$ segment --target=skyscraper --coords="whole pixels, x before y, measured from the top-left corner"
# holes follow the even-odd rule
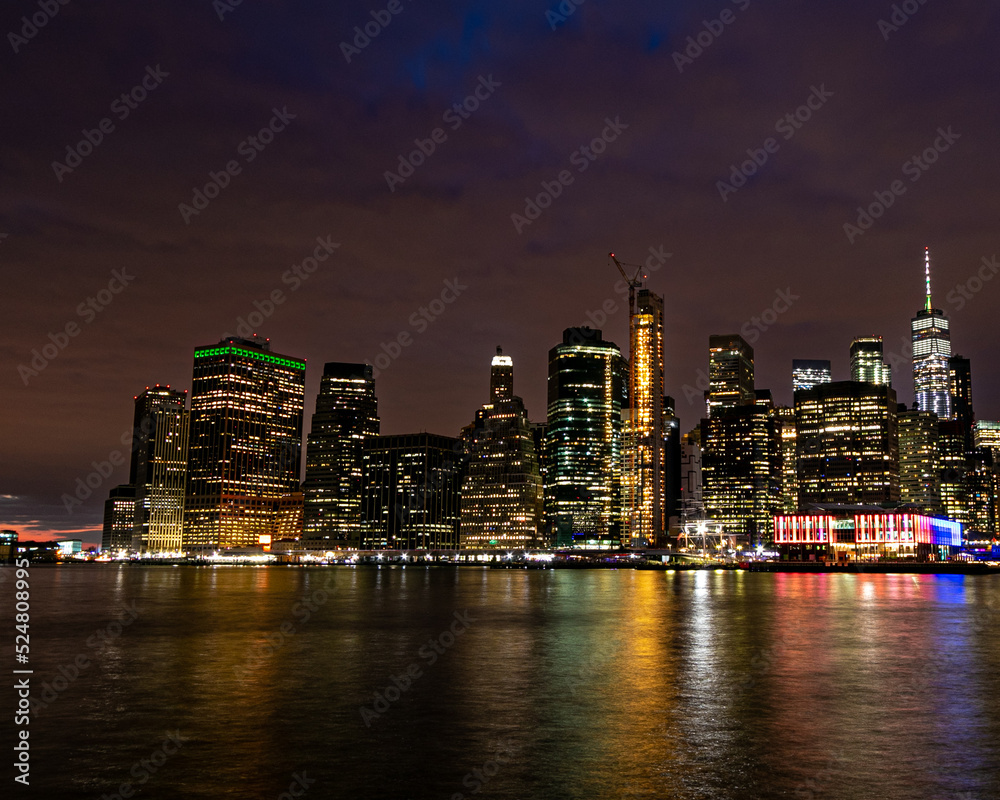
[[[851,380],[857,382],[867,382],[882,385],[891,385],[891,366],[883,361],[883,341],[881,336],[858,337],[853,340],[850,350]]]
[[[976,448],[986,448],[990,450],[993,456],[994,468],[1000,471],[1000,422],[994,421],[979,420],[974,423],[974,444]]]
[[[775,409],[779,421],[782,452],[782,509],[784,514],[795,514],[798,510],[798,484],[796,451],[797,435],[795,412],[794,408],[788,407],[779,407]]]
[[[950,328],[948,319],[942,310],[934,308],[931,299],[929,248],[925,248],[925,287],[926,293],[924,306],[911,321],[914,387],[917,408],[926,411],[932,411],[941,419],[952,418],[949,363],[951,355]]]
[[[372,365],[359,363],[330,362],[325,364],[307,443],[305,478],[303,485],[304,505],[303,544],[308,549],[329,550],[360,546],[362,519],[363,444],[366,439],[378,435],[380,428]]]
[[[792,363],[793,392],[812,388],[819,383],[829,383],[832,379],[830,360],[816,360],[794,359]]]
[[[622,410],[626,402],[626,365],[616,344],[603,340],[601,330],[583,327],[565,329],[562,343],[549,350],[546,510],[554,529],[557,546],[619,546],[622,535],[621,513],[622,441]]]
[[[187,394],[167,386],[157,385],[135,397],[135,406],[130,481],[135,488],[135,515],[131,549],[138,552],[174,552],[182,549],[189,434],[189,413],[186,408]]]
[[[463,431],[467,463],[461,491],[461,547],[466,548],[510,547],[519,549],[547,545],[540,536],[543,494],[534,437],[522,399],[513,394],[513,362],[498,346],[491,363],[490,402],[477,411],[474,422]]]
[[[108,498],[105,502],[104,511],[101,550],[113,552],[126,551],[131,550],[136,512],[136,496],[135,486],[131,484],[124,484],[115,487],[110,490]]]
[[[799,507],[805,510],[808,505],[829,503],[882,505],[900,501],[899,470],[898,407],[895,391],[891,387],[859,382],[842,381],[818,386],[795,394]]]
[[[662,539],[664,531],[666,464],[664,390],[663,298],[647,289],[640,289],[637,294],[636,308],[630,322],[629,407],[626,416],[624,453],[625,465],[622,479],[624,498],[624,536],[634,546],[648,546]]]
[[[932,412],[914,409],[900,412],[898,416],[900,473],[900,502],[914,505],[924,513],[935,514],[941,511],[939,454],[938,449],[938,419]]]
[[[708,405],[708,417],[715,416],[721,409],[754,404],[754,350],[741,336],[734,334],[729,335],[711,335],[709,341],[710,351]]]
[[[953,417],[959,425],[965,437],[966,448],[971,455],[974,445],[974,435],[973,431],[974,419],[971,379],[971,367],[970,360],[960,355],[949,358],[949,388],[951,399]]]
[[[255,546],[273,531],[279,498],[299,489],[302,424],[306,363],[301,359],[273,353],[267,340],[230,337],[214,345],[195,348],[194,357],[184,545],[187,550],[202,552],[231,547]]]
[[[362,546],[367,549],[459,549],[460,493],[462,477],[462,444],[460,439],[427,433],[365,437],[364,441],[363,514]]]

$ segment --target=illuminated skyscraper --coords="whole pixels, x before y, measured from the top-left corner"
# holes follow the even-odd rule
[[[891,366],[883,361],[883,341],[881,336],[854,338],[850,350],[851,380],[857,382],[867,382],[882,385],[891,386]]]
[[[173,552],[182,550],[189,433],[189,413],[186,408],[187,393],[157,385],[135,397],[135,407],[130,482],[135,488],[135,518],[131,549],[138,552]]]
[[[367,437],[364,442],[363,528],[362,545],[365,549],[459,549],[460,493],[463,460],[461,439],[426,433]]]
[[[626,364],[617,345],[602,339],[601,331],[583,327],[565,329],[562,343],[549,351],[546,507],[559,546],[618,546],[621,540],[622,412],[626,402]]]
[[[477,410],[475,420],[463,433],[468,461],[462,486],[461,519],[461,544],[463,548],[507,547],[520,549],[547,545],[540,536],[543,500],[542,483],[535,446],[535,440],[522,399],[513,394],[513,362],[499,347],[491,362],[490,403]]]
[[[794,359],[792,372],[793,378],[793,392],[812,388],[819,383],[828,383],[832,380],[830,360],[816,360]]]
[[[794,407],[779,407],[775,409],[779,421],[782,453],[782,511],[786,514],[795,514],[798,510],[798,484],[796,451],[797,431]]]
[[[646,289],[640,289],[637,294],[635,313],[630,322],[630,347],[629,406],[625,422],[623,487],[624,501],[624,537],[634,546],[647,546],[662,540],[664,532],[667,467],[666,462],[664,388],[663,310],[663,298]]]
[[[741,336],[735,334],[710,336],[710,346],[708,412],[710,417],[715,416],[722,409],[754,404],[754,350]]]
[[[380,427],[372,366],[359,363],[330,362],[325,365],[307,444],[305,478],[303,485],[304,501],[303,543],[308,549],[327,550],[360,546],[362,514],[363,444],[367,438],[379,435]]]
[[[991,421],[979,420],[974,423],[974,444],[976,448],[987,448],[992,452],[994,468],[1000,471],[1000,422],[996,421]]]
[[[936,415],[930,412],[913,409],[898,414],[900,474],[900,499],[903,503],[916,505],[923,513],[933,514],[941,512],[939,455],[938,450],[938,421]]]
[[[891,387],[859,382],[844,381],[822,385],[795,394],[795,409],[797,433],[797,458],[799,506],[804,510],[811,504],[837,503],[881,505],[900,501],[898,406],[895,392]]]
[[[952,415],[949,363],[951,355],[950,324],[943,310],[933,308],[931,299],[929,249],[925,247],[925,286],[926,290],[925,305],[911,321],[914,387],[917,409],[934,412],[941,419],[950,419]]]
[[[131,550],[136,512],[136,495],[135,486],[131,484],[122,484],[111,489],[108,498],[105,502],[104,511],[101,550],[114,553]]]
[[[272,353],[267,340],[232,338],[215,345],[195,348],[192,394],[184,546],[186,550],[202,552],[232,547],[255,546],[274,530],[278,499],[299,489],[302,425],[306,363],[301,359]]]

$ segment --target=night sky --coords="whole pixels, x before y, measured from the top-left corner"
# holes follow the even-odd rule
[[[998,238],[1000,9],[987,2],[905,2],[829,2],[544,2],[217,2],[67,3],[51,18],[35,1],[12,0],[2,13],[3,128],[0,150],[0,262],[4,272],[1,524],[27,536],[74,535],[96,543],[107,490],[128,478],[122,435],[132,426],[132,396],[157,382],[190,390],[193,349],[239,331],[241,317],[279,353],[307,358],[306,431],[324,361],[374,361],[401,336],[405,343],[376,380],[383,433],[430,431],[454,436],[488,397],[490,360],[498,343],[515,361],[515,387],[535,421],[544,419],[547,353],[568,326],[598,322],[606,304],[605,336],[627,349],[627,305],[607,253],[637,264],[659,250],[671,254],[646,284],[666,297],[666,390],[676,398],[683,432],[698,423],[709,334],[744,331],[756,351],[757,384],[790,405],[792,358],[831,359],[835,379],[849,378],[848,346],[854,336],[880,334],[895,357],[894,385],[902,402],[913,403],[908,354],[909,320],[923,303],[923,247],[931,247],[935,303],[951,317],[953,352],[971,358],[977,418],[1000,419],[1000,364],[995,360]],[[124,451],[124,461],[70,514],[61,499],[102,462]],[[844,231],[877,194],[893,201],[864,231]],[[756,154],[745,184],[730,173]],[[315,251],[327,257],[310,274],[300,267]],[[47,360],[50,335],[66,347]],[[35,31],[22,15],[46,22]]]

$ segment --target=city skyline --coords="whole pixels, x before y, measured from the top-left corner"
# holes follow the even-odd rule
[[[994,217],[997,65],[986,47],[968,46],[968,34],[985,41],[999,26],[996,12],[978,5],[924,6],[898,30],[879,27],[891,10],[849,1],[833,8],[759,4],[582,6],[560,21],[535,4],[453,9],[409,7],[349,60],[340,46],[371,18],[368,6],[304,4],[295,20],[277,9],[244,5],[225,14],[134,8],[126,18],[69,4],[28,42],[9,47],[11,131],[5,143],[9,176],[0,207],[0,262],[9,278],[2,504],[5,523],[27,533],[94,529],[106,489],[128,479],[123,467],[69,515],[59,498],[116,450],[129,425],[125,399],[156,383],[190,389],[189,350],[225,335],[257,332],[308,361],[305,415],[312,415],[324,362],[376,362],[384,432],[455,432],[482,400],[481,357],[500,343],[518,362],[520,393],[535,420],[545,405],[546,351],[567,326],[591,324],[624,349],[628,340],[627,301],[607,252],[651,268],[646,286],[664,297],[665,386],[686,432],[699,416],[705,340],[709,334],[739,332],[755,348],[757,383],[789,406],[792,358],[831,359],[834,381],[848,378],[847,348],[854,336],[882,335],[887,354],[900,353],[921,295],[914,262],[927,244],[934,253],[935,300],[952,322],[953,348],[974,362],[976,410],[983,419],[1000,419],[1000,375],[990,369],[996,299]],[[717,38],[704,27],[724,8],[736,15]],[[900,401],[914,401],[905,370],[893,372]],[[221,69],[210,53],[228,52],[237,68]],[[104,51],[117,53],[110,63],[78,57]]]

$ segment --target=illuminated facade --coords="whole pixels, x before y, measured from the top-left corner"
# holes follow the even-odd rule
[[[158,385],[135,397],[135,405],[130,482],[135,488],[135,520],[130,549],[139,552],[176,552],[182,550],[189,433],[189,413],[186,408],[186,393]]]
[[[723,409],[754,404],[755,399],[754,392],[754,350],[741,336],[734,334],[729,335],[711,335],[709,341],[710,352],[709,371],[708,413],[711,418]]]
[[[775,542],[784,559],[808,561],[871,561],[883,559],[945,560],[959,551],[963,542],[962,526],[956,522],[909,511],[893,511],[871,506],[849,507],[820,507],[809,513],[776,516],[774,520]]]
[[[940,419],[950,419],[952,415],[949,360],[951,356],[950,324],[943,310],[933,308],[930,290],[929,250],[925,247],[925,282],[926,290],[925,305],[911,321],[914,388],[917,407],[921,410],[934,412]]]
[[[900,475],[900,499],[902,503],[912,505],[929,514],[935,514],[941,511],[939,454],[938,449],[938,421],[936,415],[931,412],[915,409],[898,413]]]
[[[793,382],[793,392],[811,388],[820,383],[828,383],[832,381],[831,364],[829,360],[816,360],[794,359],[792,372]]]
[[[641,289],[637,294],[636,308],[630,324],[630,342],[629,409],[625,415],[622,487],[624,504],[623,519],[623,537],[634,546],[647,546],[662,541],[664,530],[667,470],[666,460],[664,388],[663,298],[646,289]]]
[[[462,432],[468,461],[462,486],[461,511],[461,547],[466,548],[508,547],[517,549],[547,546],[540,533],[542,520],[543,492],[534,435],[522,400],[513,394],[513,362],[499,347],[491,363],[490,402],[477,411],[475,421]]]
[[[362,547],[366,549],[457,549],[459,545],[462,444],[461,439],[426,433],[367,437],[363,443],[364,461],[362,500],[363,519]]]
[[[798,484],[796,451],[797,441],[797,429],[794,408],[786,407],[779,407],[775,409],[779,424],[782,456],[782,472],[781,509],[785,514],[794,513],[798,510]]]
[[[203,552],[234,547],[256,546],[274,530],[276,503],[282,496],[299,490],[302,425],[306,363],[301,359],[272,353],[267,340],[233,338],[215,345],[195,348],[184,539],[184,550]]]
[[[104,510],[101,550],[113,552],[126,551],[131,550],[136,512],[136,494],[135,485],[125,484],[112,488],[105,503]]]
[[[938,451],[939,481],[942,511],[948,518],[968,525],[970,521],[967,482],[969,470],[969,454],[966,448],[965,434],[960,424],[954,420],[940,420],[938,424]]]
[[[973,425],[974,445],[977,449],[985,448],[991,451],[993,463],[995,468],[1000,468],[1000,422],[996,421],[977,420]]]
[[[583,327],[564,330],[562,343],[549,351],[547,435],[547,478],[545,486],[546,512],[553,528],[557,546],[618,547],[622,536],[622,410],[625,405],[627,391],[626,364],[617,345],[602,339],[601,330]]]
[[[741,537],[750,547],[771,542],[773,515],[782,509],[782,452],[781,423],[773,408],[751,405],[720,409],[710,418],[701,422],[703,495],[706,516],[722,523],[726,533]]]
[[[365,440],[379,434],[380,428],[372,365],[359,363],[330,362],[325,364],[307,443],[305,478],[303,485],[304,503],[303,543],[306,548],[324,551],[345,548],[358,548],[361,539],[362,517],[363,445]]]
[[[799,508],[816,503],[860,503],[881,505],[900,501],[898,424],[896,394],[892,387],[846,381],[822,385],[795,394],[795,411],[797,431],[797,463]]]
[[[891,386],[891,366],[883,361],[883,341],[881,336],[855,338],[851,344],[850,353],[851,380],[857,382],[865,382],[883,385]]]

